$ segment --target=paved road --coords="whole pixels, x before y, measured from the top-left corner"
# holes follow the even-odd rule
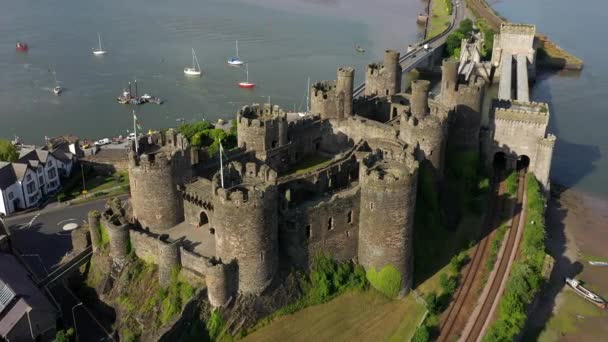
[[[25,261],[39,279],[43,278],[54,269],[64,255],[72,250],[70,232],[63,229],[65,224],[72,223],[82,224],[87,218],[88,212],[92,210],[103,210],[107,198],[94,201],[72,206],[60,206],[48,207],[42,210],[5,219],[5,223],[10,231],[13,244],[20,253]],[[73,309],[78,333],[81,341],[100,341],[109,340],[107,331],[98,324],[96,320],[86,307],[80,305]],[[50,292],[60,307],[63,314],[64,322],[69,326],[73,326],[72,308],[81,301],[61,282],[59,282],[50,288]],[[122,199],[128,197],[124,195]]]

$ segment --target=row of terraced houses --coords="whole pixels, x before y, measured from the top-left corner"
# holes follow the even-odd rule
[[[31,147],[21,147],[18,160],[14,162],[0,162],[0,215],[9,215],[17,211],[39,206],[46,197],[56,192],[61,186],[61,179],[69,177],[76,161],[78,143],[64,143],[57,146]]]

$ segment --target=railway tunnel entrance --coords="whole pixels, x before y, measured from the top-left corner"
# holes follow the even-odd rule
[[[529,157],[525,155],[522,155],[518,157],[516,165],[516,170],[519,171],[528,168],[530,163],[530,158]]]

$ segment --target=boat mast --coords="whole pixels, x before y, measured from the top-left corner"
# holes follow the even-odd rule
[[[309,113],[310,111],[310,78],[308,78],[307,85],[307,90],[306,107],[306,113]]]
[[[136,115],[135,110],[132,111],[133,117],[134,130],[135,138],[135,149],[136,155],[138,152],[138,144],[137,127],[137,119]]]
[[[224,181],[223,168],[222,155],[223,149],[220,138],[219,140],[218,138],[219,146],[219,150],[220,168],[220,173],[221,183],[221,187],[224,188]]]
[[[246,63],[246,82],[249,83],[248,76],[248,63]]]
[[[99,49],[99,51],[102,51],[102,45],[100,33],[98,33]]]
[[[236,40],[236,56],[238,60],[239,58],[239,53],[238,44],[238,40]]]

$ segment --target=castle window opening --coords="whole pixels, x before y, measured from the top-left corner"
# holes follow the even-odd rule
[[[333,217],[330,217],[328,220],[328,224],[327,229],[329,230],[333,230],[334,228],[334,221]]]
[[[386,95],[389,95],[389,90],[387,89],[386,91]]]
[[[212,235],[216,234],[215,233],[215,228],[210,227],[209,229],[209,233]]]
[[[369,204],[370,211],[371,209],[373,212],[374,208],[374,204],[375,203],[371,202]]]
[[[493,160],[493,164],[494,168],[505,169],[507,165],[506,154],[503,152],[497,152],[494,156]]]
[[[351,236],[350,230],[347,230],[346,232],[346,236],[347,238]]]
[[[305,227],[306,232],[306,236],[309,240],[312,236],[311,224],[310,226],[310,224]]]
[[[521,170],[526,168],[528,167],[530,163],[530,159],[529,157],[525,155],[522,155],[518,158],[516,166],[517,170]]]
[[[320,143],[318,140],[315,144],[315,150],[318,151],[319,151],[320,147]]]
[[[350,210],[347,215],[347,223],[352,224],[353,222],[353,210]]]
[[[207,213],[203,211],[201,211],[199,215],[199,222],[198,226],[201,227],[209,223],[209,219]]]
[[[395,118],[397,115],[397,108],[393,108],[392,112],[391,119]]]
[[[274,140],[271,142],[271,148],[276,148],[277,142],[278,141]]]

